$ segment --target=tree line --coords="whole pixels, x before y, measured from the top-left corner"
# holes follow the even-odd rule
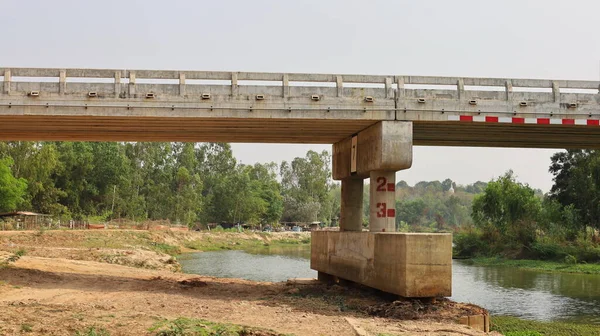
[[[323,222],[328,225],[337,225],[340,212],[340,184],[331,181],[330,154],[326,151],[319,153],[311,151],[288,162],[245,165],[236,160],[229,145],[221,143],[176,143],[58,142],[0,142],[0,212],[19,210],[50,214],[63,219],[89,219],[108,220],[121,218],[136,221],[167,219],[182,225],[195,225],[199,223],[223,223],[273,224],[280,222]],[[455,232],[456,251],[460,256],[497,255],[554,259],[569,257],[584,261],[600,259],[600,151],[590,150],[569,150],[553,154],[549,171],[554,175],[554,184],[550,192],[545,194],[522,183],[510,172],[488,183],[479,181],[465,186],[457,185],[449,179],[442,181],[422,181],[410,187],[404,180],[396,184],[396,223],[398,231],[435,232]],[[368,227],[369,209],[369,188],[365,187],[363,224]]]
[[[0,212],[19,210],[39,212],[67,219],[96,218],[102,220],[125,218],[134,221],[165,219],[184,225],[215,222],[270,224],[280,221],[321,221],[329,223],[339,212],[339,202],[333,200],[335,186],[331,180],[329,153],[309,151],[305,157],[296,158],[290,162],[244,165],[236,160],[228,143],[171,143],[149,142],[129,143],[107,142],[0,142]]]

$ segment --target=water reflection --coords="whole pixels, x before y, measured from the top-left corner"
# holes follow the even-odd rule
[[[292,249],[286,252],[287,255],[275,254],[271,254],[267,248],[249,253],[242,251],[224,251],[210,252],[190,253],[178,258],[182,266],[184,272],[219,277],[240,278],[258,281],[285,281],[290,278],[316,278],[316,272],[310,269],[308,260],[304,257],[307,253]],[[310,258],[310,251],[308,255]]]
[[[537,320],[566,320],[600,324],[600,277],[595,275],[550,273],[545,273],[506,267],[481,267],[465,265],[459,261],[455,261],[453,267],[453,295],[452,299],[463,302],[470,302],[485,307],[493,314],[514,316]]]
[[[470,302],[487,308],[492,314],[507,315],[536,320],[566,320],[579,322],[600,324],[600,276],[596,275],[547,273],[518,269],[509,267],[481,267],[468,265],[456,260],[453,266],[453,299],[462,302]],[[297,246],[284,247],[263,247],[245,251],[227,251],[192,253],[179,257],[184,272],[221,277],[232,277],[260,281],[284,281],[292,277],[315,278],[317,273],[309,267],[310,248]]]

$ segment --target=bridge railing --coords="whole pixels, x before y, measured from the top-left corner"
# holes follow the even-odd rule
[[[328,111],[332,110],[381,111],[404,112],[399,118],[431,120],[431,113],[443,113],[550,114],[592,115],[600,113],[599,81],[457,77],[289,73],[111,69],[57,69],[35,68],[0,68],[0,75],[3,75],[0,103],[7,104],[20,96],[26,100],[15,103],[35,105],[28,96],[33,96],[50,101],[80,101],[92,98],[121,100],[128,99],[133,103],[143,104],[147,107],[149,101],[188,104],[196,104],[187,108],[208,108],[249,109],[258,105],[265,109],[294,111],[299,110]]]
[[[196,80],[261,81],[281,82],[282,87],[288,82],[317,82],[378,84],[402,87],[407,84],[433,86],[439,85],[448,86],[455,86],[458,91],[462,86],[491,87],[535,88],[544,89],[561,88],[591,90],[598,90],[600,86],[600,81],[571,80],[529,79],[458,77],[416,76],[384,75],[327,74],[242,72],[208,71],[149,70],[94,69],[25,68],[0,68],[0,72],[4,77],[4,82],[11,82],[13,77],[50,78],[56,78],[58,82],[64,81],[68,78],[103,78],[118,81],[126,78],[166,80]],[[155,84],[161,84],[158,80]]]

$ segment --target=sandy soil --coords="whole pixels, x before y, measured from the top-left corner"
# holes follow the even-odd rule
[[[363,289],[318,284],[302,285],[290,285],[283,283],[264,283],[241,280],[194,276],[161,269],[146,269],[87,260],[70,260],[69,254],[48,252],[50,257],[27,254],[8,266],[0,266],[0,335],[72,335],[90,326],[105,328],[112,335],[154,335],[149,330],[157,321],[181,317],[200,318],[217,322],[226,322],[270,329],[280,333],[302,335],[376,335],[384,333],[394,335],[484,335],[467,327],[454,324],[457,316],[480,312],[478,307],[440,300],[435,303],[403,302]],[[13,254],[0,251],[0,260]],[[24,331],[24,325],[31,326],[31,332]]]

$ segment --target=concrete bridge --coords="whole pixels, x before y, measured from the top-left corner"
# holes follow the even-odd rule
[[[599,81],[404,76],[392,75],[358,75],[140,70],[0,68],[2,79],[0,94],[0,139],[71,140],[123,141],[128,140],[255,142],[284,143],[335,143],[360,131],[379,121],[413,121],[413,141],[414,145],[460,146],[530,147],[534,148],[599,147],[597,127],[600,116]]]
[[[395,172],[412,166],[412,145],[554,148],[600,148],[600,81],[404,76],[390,76],[234,72],[8,68],[0,70],[3,77],[0,95],[0,140],[139,141],[250,142],[275,143],[333,143],[333,178],[342,181],[341,232],[313,232],[311,265],[323,280],[338,278],[357,282],[406,297],[451,296],[451,234],[395,234]],[[370,178],[370,232],[362,232],[363,181]]]

